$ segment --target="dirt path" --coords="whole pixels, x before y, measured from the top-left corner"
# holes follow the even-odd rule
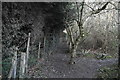
[[[47,59],[47,60],[40,64],[37,64],[34,69],[30,70],[30,76],[40,78],[40,77],[53,78],[95,78],[96,73],[97,75],[97,70],[102,67],[111,65],[113,64],[117,64],[117,59],[111,59],[103,60],[99,60],[83,57],[76,58],[76,64],[72,65],[68,64],[69,58],[70,56],[69,55],[64,53],[65,49],[66,49],[65,46],[61,46],[61,49],[59,46],[60,50],[59,48],[56,53],[54,55],[50,55]],[[42,67],[39,66],[43,65],[42,66]]]

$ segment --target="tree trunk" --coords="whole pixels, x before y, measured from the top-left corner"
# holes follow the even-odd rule
[[[82,2],[82,7],[81,10],[79,11],[79,6],[78,3],[75,4],[77,5],[77,10],[78,10],[78,17],[77,18],[78,18],[77,24],[79,28],[79,36],[76,39],[73,38],[72,29],[68,29],[67,32],[69,32],[70,34],[69,36],[71,40],[70,40],[72,45],[72,48],[70,53],[71,53],[71,59],[70,59],[70,64],[75,64],[75,61],[73,59],[76,56],[76,51],[77,51],[78,44],[80,43],[81,38],[83,38],[83,34],[84,34],[82,30],[83,29],[82,16],[83,16],[84,1]],[[80,13],[79,13],[80,12]]]
[[[118,24],[118,42],[119,42],[119,44],[118,44],[118,61],[119,61],[118,63],[118,66],[120,68],[120,1],[118,2],[118,8],[119,10],[118,10],[118,22],[119,22],[119,24]],[[120,75],[120,69],[119,69],[119,75]],[[120,77],[120,76],[119,76]]]
[[[71,52],[70,64],[75,64],[75,60],[74,62],[73,58],[76,57],[76,52],[79,44],[80,44],[85,40],[85,36],[84,38],[82,37],[83,38],[79,37],[78,36],[78,40],[77,38],[76,40],[72,46],[71,50],[70,54]]]
[[[74,45],[74,47],[73,45],[70,53],[71,54],[70,63],[71,64],[75,64],[74,58],[76,57],[77,46],[79,45]]]

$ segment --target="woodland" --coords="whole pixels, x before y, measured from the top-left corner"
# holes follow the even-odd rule
[[[110,78],[118,78],[119,73],[118,62],[118,46],[119,42],[118,35],[118,27],[119,21],[118,16],[120,3],[112,1],[106,2],[85,2],[84,0],[81,2],[2,2],[2,78],[10,78],[8,79],[15,78],[105,78],[103,79]]]

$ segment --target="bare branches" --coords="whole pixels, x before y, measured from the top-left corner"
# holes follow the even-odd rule
[[[92,9],[92,11],[88,12],[88,13],[82,20],[83,25],[85,21],[90,17],[95,14],[97,14],[104,10],[106,10],[107,5],[111,2],[107,2],[100,8],[96,9],[96,10],[91,7]],[[86,5],[87,5],[87,4],[86,3]]]
[[[111,7],[110,8],[108,4],[111,2],[98,3],[97,5],[96,3],[91,5],[88,4],[83,1],[84,2],[78,3],[76,1],[75,7],[74,5],[74,10],[77,11],[73,14],[75,14],[75,17],[71,17],[73,18],[68,20],[74,21],[73,20],[77,22],[77,24],[75,23],[73,27],[77,27],[78,31],[79,30],[77,34],[78,34],[78,35],[74,37],[74,42],[72,41],[73,35],[71,35],[77,33],[73,31],[71,31],[71,28],[66,27],[67,33],[69,37],[70,43],[73,44],[71,48],[70,46],[71,59],[72,61],[72,59],[76,53],[76,51],[78,44],[83,43],[84,39],[85,41],[88,36],[87,35],[89,35],[89,34],[91,30],[91,29],[86,33],[84,33],[83,28],[84,24],[88,18],[96,14],[99,14],[100,12],[100,14],[104,12],[109,11],[104,9],[110,9]],[[86,35],[85,37],[84,34],[86,34]]]
[[[106,2],[106,4],[102,6],[102,7],[96,10],[92,11],[92,14],[96,14],[100,12],[106,8],[109,2]]]
[[[74,44],[74,40],[73,42],[71,31],[69,27],[67,28],[66,29],[67,33],[69,37],[71,44]]]
[[[83,12],[84,6],[84,0],[81,5],[82,6],[80,11],[80,15],[79,12],[79,6],[77,4],[78,14],[78,19],[77,23],[79,28],[80,35],[81,35],[81,31],[82,21]],[[75,41],[76,41],[76,40],[75,39]]]
[[[117,6],[113,3],[111,2],[109,2],[110,4],[114,6],[114,8],[112,9],[118,10]]]
[[[84,4],[91,9],[93,12],[94,10],[94,8],[93,8],[87,4]]]
[[[81,12],[80,16],[78,13],[79,16],[78,17],[80,17],[80,19],[78,18],[79,20],[77,22],[79,27],[79,31],[81,31],[81,28],[80,28],[88,17],[92,16],[94,14],[98,14],[99,13],[106,8],[109,3],[110,2],[106,2],[101,8],[96,9],[96,10],[89,6],[87,7],[89,7],[93,10],[89,13],[88,14],[90,15],[86,16],[86,19],[85,20],[81,18],[83,17],[82,15],[83,13],[84,4],[85,6],[84,1],[82,5],[81,4],[82,7],[80,11]],[[76,38],[75,43],[78,42],[81,37],[81,35],[80,35]],[[78,6],[77,5],[77,7],[78,7]],[[79,12],[79,9],[78,10]],[[83,21],[84,21],[84,22],[83,23]]]

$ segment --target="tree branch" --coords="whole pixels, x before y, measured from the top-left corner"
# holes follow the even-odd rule
[[[102,6],[102,8],[92,11],[92,14],[96,14],[100,12],[106,8],[109,2],[106,2],[106,4]]]
[[[88,14],[84,20],[83,18],[83,24],[86,20],[87,19],[93,15],[96,14],[100,13],[103,9],[104,11],[106,7],[107,7],[108,3],[110,3],[110,2],[106,2],[102,7],[96,10],[95,10],[88,12],[89,16]]]
[[[93,12],[94,10],[95,9],[90,6],[86,4],[84,5],[88,6]]]
[[[100,8],[96,10],[92,11],[92,13],[88,16],[87,17],[85,20],[89,17],[93,15],[94,14],[100,13],[100,12],[106,8],[109,2],[108,2]],[[81,36],[80,34],[76,39],[75,42],[76,45],[79,40],[80,40]],[[81,23],[83,24],[79,26],[79,27],[83,25],[84,21],[83,23],[82,20],[83,22],[82,17],[81,15],[80,19],[81,17],[80,22]],[[82,9],[81,9],[81,11],[84,11]],[[81,13],[82,16],[82,12],[81,12]],[[84,4],[83,5],[84,7]]]

